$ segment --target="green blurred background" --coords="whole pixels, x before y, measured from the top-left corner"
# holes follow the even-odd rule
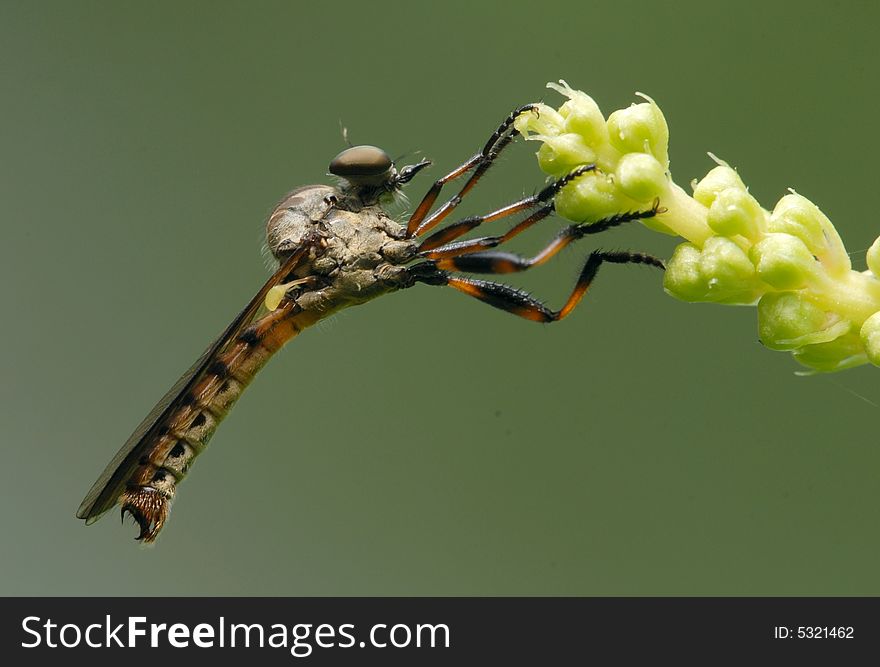
[[[768,208],[791,186],[818,203],[837,225],[859,269],[876,234],[878,69],[877,3],[475,3],[149,3],[32,3],[3,1],[0,5],[0,152],[0,287],[4,309],[0,360],[3,461],[0,471],[0,593],[10,595],[880,594],[878,371],[870,367],[814,378],[795,377],[795,361],[758,344],[754,309],[682,304],[663,294],[658,273],[639,267],[607,267],[583,306],[560,325],[542,326],[516,319],[449,290],[419,287],[349,311],[301,336],[263,371],[194,467],[157,546],[139,549],[115,512],[89,529],[73,516],[83,493],[144,414],[268,276],[260,254],[263,219],[280,195],[298,184],[327,181],[326,164],[343,146],[340,122],[356,143],[376,143],[395,155],[420,151],[437,165],[408,189],[413,199],[437,176],[475,151],[512,107],[539,98],[562,101],[543,84],[561,77],[592,94],[607,113],[631,102],[637,90],[654,96],[670,121],[672,174],[684,186],[713,167],[708,150],[736,165],[754,195]],[[632,248],[668,256],[675,241],[634,226],[589,241],[517,282],[555,305],[562,303],[590,247]],[[530,144],[511,149],[462,212],[484,211],[543,185]],[[561,223],[553,219],[523,239],[519,249],[537,249]]]

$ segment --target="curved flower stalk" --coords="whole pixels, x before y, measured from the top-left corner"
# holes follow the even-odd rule
[[[562,83],[547,85],[569,99],[557,110],[545,105],[517,120],[517,127],[528,139],[542,142],[536,157],[542,170],[557,179],[583,164],[594,163],[598,169],[567,186],[556,198],[556,210],[562,217],[579,222],[592,221],[627,210],[646,209],[658,197],[665,212],[643,222],[648,228],[685,238],[668,262],[664,282],[666,293],[685,301],[757,306],[759,335],[764,345],[772,349],[791,351],[795,359],[813,372],[837,371],[868,362],[880,366],[880,237],[867,252],[868,271],[854,271],[839,235],[825,215],[811,202],[793,191],[780,199],[771,211],[763,208],[749,193],[737,172],[721,161],[702,180],[693,183],[692,197],[672,181],[669,171],[667,123],[657,103],[643,94],[644,102],[613,112],[606,120],[593,98]]]

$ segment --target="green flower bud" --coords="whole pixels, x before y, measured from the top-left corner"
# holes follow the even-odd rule
[[[746,189],[737,172],[728,166],[724,165],[719,165],[711,170],[694,188],[694,198],[701,204],[706,207],[710,207],[720,192],[733,188],[745,191]]]
[[[863,364],[867,358],[862,347],[860,336],[853,332],[826,343],[812,345],[808,345],[793,352],[793,357],[800,363],[811,368],[816,372],[835,372]],[[798,373],[802,374],[813,374],[811,373]]]
[[[569,98],[559,109],[559,113],[565,120],[564,126],[566,132],[570,132],[580,135],[588,145],[604,144],[609,141],[608,133],[604,116],[593,98],[583,92],[572,89],[562,80],[560,84],[550,83],[546,86]]]
[[[689,302],[704,301],[708,291],[708,284],[700,270],[700,261],[701,253],[700,249],[690,243],[683,243],[677,246],[671,258],[667,263],[663,284],[665,291],[672,296],[681,300]]]
[[[801,239],[811,253],[821,261],[829,273],[838,275],[851,269],[851,263],[839,235],[827,218],[812,202],[797,194],[789,194],[780,199],[768,220],[768,230],[792,235]]]
[[[700,270],[709,287],[706,300],[722,303],[739,303],[752,304],[760,294],[760,286],[755,275],[755,268],[745,252],[735,242],[723,237],[711,237],[704,244],[699,264]]]
[[[616,214],[631,207],[633,203],[623,201],[613,180],[603,173],[593,173],[581,177],[567,185],[555,198],[555,209],[561,217],[578,222],[590,222]]]
[[[679,245],[668,263],[664,279],[664,287],[669,294],[684,301],[708,301],[722,303],[751,304],[761,295],[761,286],[755,275],[755,269],[745,252],[733,242],[723,237],[711,237],[701,250],[689,243]]]
[[[587,146],[579,135],[571,133],[566,133],[555,137],[545,138],[544,142],[538,152],[538,159],[541,169],[557,178],[561,177],[571,172],[575,167],[595,161],[595,153]]]
[[[668,127],[661,111],[652,100],[641,104],[633,104],[628,108],[613,112],[606,121],[610,142],[615,148],[624,153],[637,152],[650,153],[662,164],[664,172],[668,167]]]
[[[863,345],[869,361],[876,366],[880,366],[880,311],[866,319],[860,330],[859,335]]]
[[[638,202],[649,202],[660,196],[667,188],[667,178],[663,166],[653,156],[642,153],[630,153],[622,156],[616,169],[617,182],[623,193],[628,197]]]
[[[565,120],[561,114],[551,107],[545,104],[539,103],[534,111],[518,117],[514,123],[514,127],[525,136],[532,134],[538,135],[530,138],[537,140],[541,140],[561,134],[564,130]]]
[[[789,234],[775,233],[769,234],[752,248],[750,254],[761,280],[777,289],[786,290],[800,289],[806,285],[809,280],[818,274],[818,264],[808,248],[800,239]]]
[[[765,225],[765,214],[756,200],[742,188],[730,187],[719,192],[709,208],[707,219],[709,225],[718,235],[730,237],[740,235],[752,240],[756,239]]]
[[[867,252],[866,257],[867,265],[869,269],[874,276],[880,277],[880,238],[878,238],[872,245]]]
[[[759,334],[761,342],[769,348],[779,350],[792,350],[806,345],[830,342],[847,333],[851,327],[850,323],[841,320],[834,315],[828,313],[801,294],[794,292],[771,292],[763,296],[758,304]]]

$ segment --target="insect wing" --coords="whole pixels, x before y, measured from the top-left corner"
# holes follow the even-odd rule
[[[269,290],[283,282],[308,254],[310,247],[303,246],[296,250],[273,275],[232,322],[211,344],[196,361],[160,400],[139,425],[114,457],[86,495],[75,515],[90,524],[115,505],[128,479],[152,443],[153,437],[164,421],[176,408],[181,401],[198,381],[217,355],[253,321],[259,312]]]

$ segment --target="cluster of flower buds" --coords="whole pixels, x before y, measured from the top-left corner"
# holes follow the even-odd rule
[[[593,98],[562,83],[547,85],[569,99],[557,110],[545,105],[519,118],[515,127],[529,139],[543,142],[537,154],[540,169],[558,179],[580,165],[595,164],[598,169],[572,182],[556,197],[556,210],[562,217],[579,222],[590,222],[625,211],[647,209],[659,197],[662,213],[643,222],[648,228],[685,238],[668,262],[663,286],[669,294],[684,301],[757,305],[760,339],[768,348],[791,351],[796,360],[814,371],[832,372],[867,362],[880,366],[880,238],[867,253],[867,272],[854,271],[842,241],[827,217],[809,200],[793,192],[782,197],[772,211],[765,210],[748,191],[736,171],[721,162],[700,181],[693,183],[692,197],[670,180],[668,154],[668,127],[661,110],[650,98],[604,117]]]

